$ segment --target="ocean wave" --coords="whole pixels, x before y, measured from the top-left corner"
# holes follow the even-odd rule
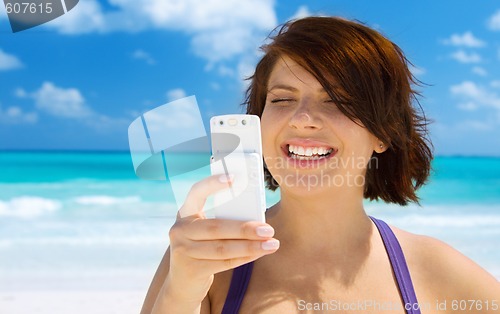
[[[29,246],[33,245],[40,246],[58,246],[62,245],[75,246],[114,246],[118,245],[127,246],[134,245],[138,246],[147,245],[168,245],[168,239],[158,236],[136,235],[132,237],[102,235],[98,236],[87,236],[73,237],[67,236],[45,237],[35,237],[11,239],[6,239],[0,240],[0,249],[23,246]]]
[[[141,198],[139,196],[117,197],[110,196],[106,195],[90,195],[78,197],[73,200],[80,205],[95,205],[108,206],[112,205],[121,204],[136,203],[141,202]]]
[[[15,197],[8,201],[0,201],[0,217],[11,217],[27,219],[34,218],[59,210],[62,206],[60,202],[56,200],[32,196],[22,196],[20,197]]]
[[[391,219],[391,223],[404,225],[438,227],[489,227],[500,226],[500,215],[485,214],[483,215],[428,215],[416,215],[415,214]]]

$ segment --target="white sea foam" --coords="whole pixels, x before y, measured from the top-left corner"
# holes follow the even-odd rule
[[[141,198],[139,196],[117,197],[110,196],[106,195],[89,195],[85,196],[78,197],[74,199],[76,203],[83,205],[94,205],[107,206],[119,204],[132,203],[136,203],[141,202]]]
[[[387,222],[397,225],[408,226],[435,227],[448,227],[452,228],[465,227],[491,227],[500,226],[500,206],[496,204],[488,204],[440,205],[429,205],[420,207],[416,205],[412,205],[405,207],[401,207],[396,205],[380,204],[369,204],[366,207],[368,213],[378,218],[387,219]]]
[[[22,196],[20,197],[15,197],[8,201],[0,201],[0,217],[13,217],[27,219],[34,218],[50,213],[54,212],[58,210],[62,207],[62,204],[58,201],[51,199],[44,198],[32,196]]]
[[[68,236],[50,237],[36,237],[14,239],[4,240],[0,241],[0,248],[7,248],[20,245],[27,246],[31,245],[42,246],[58,246],[62,245],[73,246],[109,246],[122,245],[126,246],[131,245],[161,245],[168,244],[168,240],[158,236],[150,236],[144,235],[124,237],[124,236],[99,235],[97,236],[86,236],[72,237]]]
[[[8,239],[9,240],[3,239],[1,239],[0,242],[0,250],[3,249],[9,248],[13,245],[12,240]]]
[[[500,215],[487,214],[481,215],[432,215],[419,215],[413,214],[402,217],[393,219],[393,223],[397,224],[398,223],[406,225],[416,225],[434,227],[487,227],[500,226]]]

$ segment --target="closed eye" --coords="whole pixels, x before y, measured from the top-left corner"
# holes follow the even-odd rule
[[[273,99],[272,98],[271,103],[278,103],[291,102],[295,100],[291,98],[275,98],[277,99]]]

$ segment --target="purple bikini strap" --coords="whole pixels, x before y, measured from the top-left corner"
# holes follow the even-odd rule
[[[375,224],[380,234],[389,257],[392,269],[396,279],[406,312],[408,314],[421,314],[414,289],[403,252],[397,239],[388,225],[384,222],[373,217],[370,217]],[[237,314],[242,302],[252,274],[253,266],[253,262],[250,262],[234,269],[229,290],[223,307],[222,314]]]
[[[391,229],[384,221],[371,217],[370,217],[377,227],[382,239],[391,263],[392,268],[396,279],[406,312],[408,314],[421,314],[419,307],[413,285],[403,252],[397,239]]]
[[[221,314],[237,314],[242,302],[250,280],[253,268],[253,262],[251,262],[240,266],[234,269],[229,290],[227,295],[223,309]]]

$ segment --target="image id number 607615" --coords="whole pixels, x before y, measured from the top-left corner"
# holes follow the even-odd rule
[[[50,2],[41,3],[29,2],[18,2],[10,3],[10,2],[5,4],[5,7],[8,14],[13,13],[17,14],[21,13],[26,14],[41,14],[45,13],[48,14],[52,13],[52,3]]]

